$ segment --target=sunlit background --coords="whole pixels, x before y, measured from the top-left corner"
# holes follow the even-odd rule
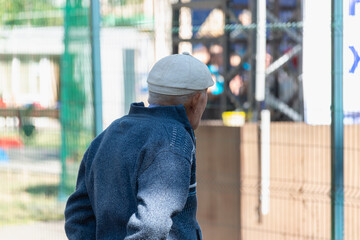
[[[90,141],[114,120],[126,115],[132,102],[141,101],[147,104],[147,74],[156,61],[172,53],[188,52],[208,66],[215,84],[208,90],[209,98],[201,126],[197,131],[198,199],[198,218],[205,239],[350,239],[360,239],[360,66],[360,36],[358,32],[360,21],[360,2],[353,0],[332,1],[338,3],[333,9],[327,0],[48,0],[0,0],[0,239],[66,239],[63,227],[66,198],[74,191],[79,164]],[[335,8],[341,10],[340,14],[333,13]]]

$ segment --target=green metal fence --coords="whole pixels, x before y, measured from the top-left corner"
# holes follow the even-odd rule
[[[93,82],[90,32],[89,4],[82,1],[70,1],[66,1],[64,26],[65,31],[64,44],[64,52],[61,62],[61,105],[60,118],[62,129],[62,146],[61,150],[62,172],[62,179],[60,188],[61,198],[66,198],[74,189],[74,184],[77,174],[77,169],[84,153],[89,143],[94,136],[93,90],[92,83]]]

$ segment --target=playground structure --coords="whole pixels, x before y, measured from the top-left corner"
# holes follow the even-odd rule
[[[302,21],[302,1],[267,1],[265,12],[260,13],[267,17],[265,20],[268,24],[266,30],[266,36],[260,36],[259,29],[255,28],[261,14],[257,14],[257,1],[245,1],[229,0],[227,1],[179,1],[172,5],[173,17],[173,30],[172,39],[173,53],[181,52],[185,50],[194,52],[195,56],[199,54],[214,72],[216,79],[216,85],[222,87],[220,91],[211,93],[215,99],[210,98],[210,105],[207,110],[214,112],[208,117],[217,119],[221,118],[221,113],[227,110],[240,110],[248,112],[248,120],[257,121],[258,110],[256,95],[259,88],[264,88],[264,102],[272,111],[272,119],[276,121],[284,120],[289,121],[303,121],[303,102],[301,77]],[[266,59],[267,70],[265,74],[266,84],[261,87],[257,81],[256,59]],[[255,40],[263,37],[267,47],[260,54]],[[183,19],[188,15],[192,18],[189,22]],[[240,84],[240,91],[231,86]],[[207,58],[204,54],[210,54]]]

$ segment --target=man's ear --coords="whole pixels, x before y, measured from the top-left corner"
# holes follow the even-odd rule
[[[201,96],[201,94],[202,93],[198,92],[197,93],[196,92],[192,98],[191,97],[190,107],[191,111],[195,111],[196,109],[196,107],[198,103]]]

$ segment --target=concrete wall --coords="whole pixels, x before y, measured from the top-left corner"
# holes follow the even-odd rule
[[[256,124],[248,124],[241,128],[203,125],[197,130],[198,192],[199,205],[198,218],[203,230],[204,240],[217,239],[330,239],[331,235],[330,185],[331,181],[331,138],[329,126],[312,126],[301,123],[271,123],[270,155],[270,212],[266,215],[260,215],[259,210],[260,203],[259,194],[260,169],[258,155],[259,148],[257,136],[258,130]],[[357,239],[360,235],[360,168],[360,125],[353,125],[344,127],[345,222],[345,234],[344,239]]]

